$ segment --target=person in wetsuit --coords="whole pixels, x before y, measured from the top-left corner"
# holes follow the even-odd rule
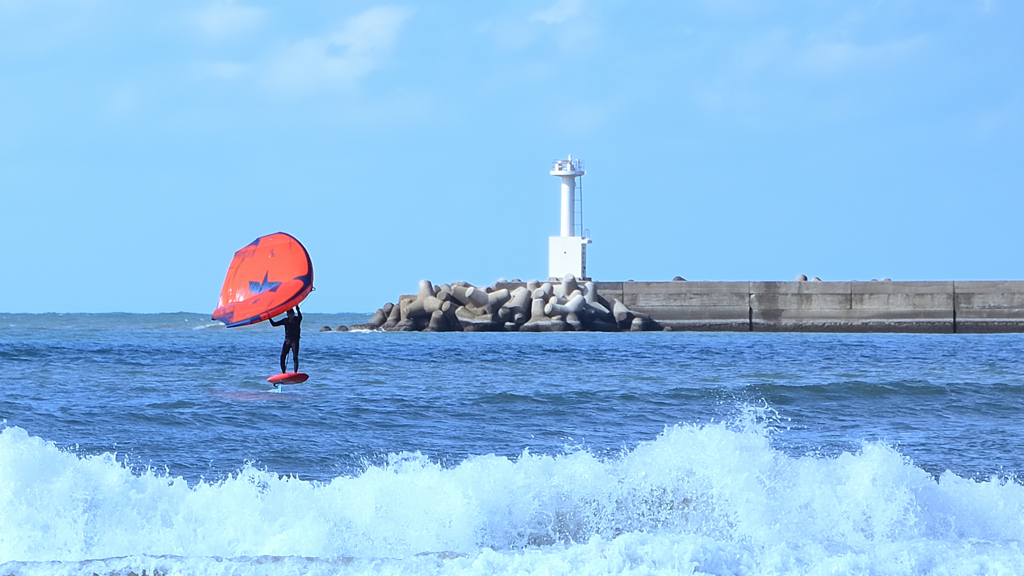
[[[273,327],[284,325],[285,329],[285,338],[281,352],[280,361],[282,374],[286,372],[286,359],[289,349],[292,353],[294,367],[294,371],[298,373],[299,359],[300,326],[302,319],[301,311],[297,305],[294,310],[290,309],[287,312],[287,317],[279,321],[275,322],[273,318],[268,319]]]

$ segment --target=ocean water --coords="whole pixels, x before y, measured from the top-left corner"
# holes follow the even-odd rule
[[[1024,536],[1024,335],[759,334],[755,333],[483,334],[317,332],[318,326],[359,323],[367,316],[306,314],[300,368],[312,376],[308,382],[275,390],[264,378],[277,371],[282,331],[266,325],[225,329],[202,314],[0,315],[0,365],[5,376],[0,404],[0,575],[347,574],[1023,574]]]

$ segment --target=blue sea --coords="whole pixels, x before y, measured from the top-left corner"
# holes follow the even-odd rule
[[[369,315],[305,315],[300,368],[312,376],[303,384],[273,388],[265,378],[277,372],[283,330],[265,325],[227,329],[202,314],[0,314],[0,575],[561,574],[871,575],[1024,574],[1024,334],[988,335],[684,333],[446,333],[318,332],[319,327],[363,323]]]

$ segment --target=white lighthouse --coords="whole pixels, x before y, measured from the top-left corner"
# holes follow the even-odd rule
[[[576,180],[585,174],[582,163],[579,159],[573,160],[570,154],[566,160],[556,160],[550,174],[561,178],[561,217],[560,236],[549,237],[549,279],[559,279],[570,273],[577,279],[587,279],[586,270],[586,245],[592,243],[590,239],[583,237],[584,231],[580,230],[580,236],[576,236]]]

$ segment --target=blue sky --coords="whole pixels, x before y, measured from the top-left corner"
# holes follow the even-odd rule
[[[284,230],[299,238],[312,253],[317,288],[303,309],[315,312],[369,312],[426,280],[488,284],[499,278],[541,278],[547,274],[547,237],[559,234],[559,179],[548,175],[552,161],[570,154],[585,161],[585,224],[591,234],[587,269],[596,280],[793,280],[799,273],[831,280],[951,280],[1024,279],[1020,253],[1024,184],[1024,3],[997,0],[864,2],[735,0],[676,2],[550,0],[513,3],[207,0],[162,3],[115,0],[0,0],[0,193],[4,208],[0,312],[212,311],[232,253],[258,236]]]

